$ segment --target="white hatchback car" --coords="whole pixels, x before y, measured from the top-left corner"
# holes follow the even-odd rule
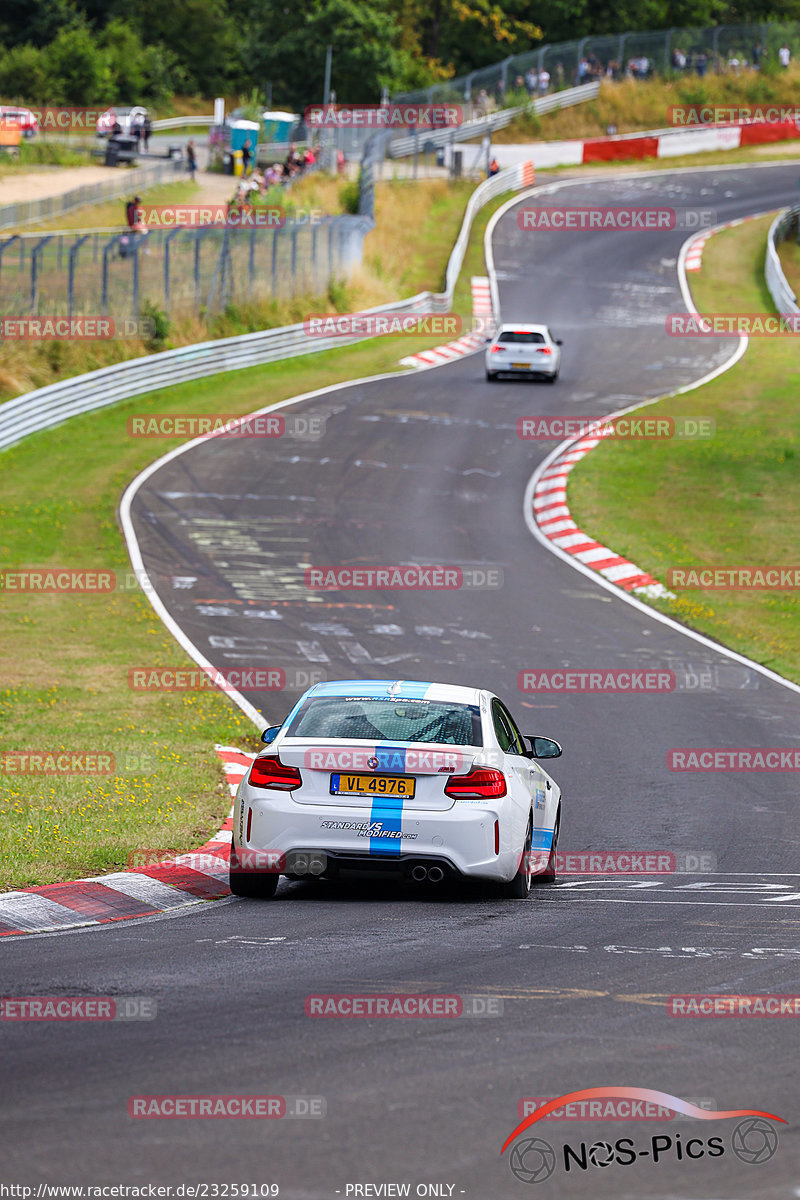
[[[140,105],[133,107],[111,107],[99,116],[96,123],[96,132],[98,137],[107,137],[111,135],[115,123],[119,124],[122,135],[131,135],[134,123],[137,119],[143,123],[148,114],[148,110]]]
[[[493,339],[489,339],[485,355],[486,375],[487,381],[494,381],[499,374],[525,375],[531,377],[542,376],[552,383],[558,378],[560,366],[562,341],[553,337],[548,327],[543,324],[502,324]]]
[[[230,890],[241,897],[272,897],[281,875],[335,877],[344,872],[386,873],[417,882],[467,878],[495,881],[509,898],[527,898],[533,878],[554,880],[560,817],[561,789],[536,761],[561,755],[559,743],[544,737],[523,738],[506,706],[491,692],[472,688],[412,681],[356,680],[317,683],[302,696],[282,725],[268,728],[261,737],[270,746],[256,757],[238,789],[234,809],[230,867]]]

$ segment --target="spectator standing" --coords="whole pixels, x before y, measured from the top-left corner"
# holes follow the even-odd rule
[[[545,95],[549,90],[551,79],[550,73],[544,68],[539,72],[538,81],[538,90],[540,95]]]
[[[250,165],[252,158],[252,151],[249,136],[245,141],[242,150],[243,174],[246,179],[249,175],[250,169]]]
[[[136,150],[139,152],[143,129],[141,117],[137,114],[131,123],[130,132],[135,141]]]
[[[784,68],[789,68],[791,57],[791,53],[787,43],[785,41],[778,51],[780,64]]]
[[[196,154],[193,140],[189,140],[186,151],[187,161],[187,168],[189,172],[191,181],[194,182],[196,173],[197,165]]]
[[[537,88],[538,84],[537,71],[532,67],[526,72],[525,79],[526,88],[530,96],[533,96]]]
[[[489,164],[487,175],[490,178],[498,174],[500,170],[500,166],[498,160],[494,157]]]
[[[149,114],[147,114],[144,119],[142,126],[142,134],[144,142],[144,150],[145,154],[149,154],[149,142],[152,130],[152,123]]]
[[[126,204],[126,219],[131,232],[146,234],[148,229],[142,220],[142,215],[139,207],[142,202],[140,196],[136,196]]]

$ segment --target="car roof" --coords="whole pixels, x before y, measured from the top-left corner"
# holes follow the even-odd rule
[[[548,326],[541,324],[534,324],[519,322],[505,322],[499,326],[498,334],[508,331],[527,332],[533,332],[548,333]]]
[[[309,698],[347,696],[363,698],[409,700],[418,699],[448,701],[461,704],[480,705],[482,690],[463,686],[408,680],[362,680],[329,681],[313,685],[306,694]]]

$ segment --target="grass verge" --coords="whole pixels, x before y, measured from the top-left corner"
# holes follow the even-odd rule
[[[183,850],[196,846],[218,827],[231,802],[213,748],[214,741],[257,747],[253,727],[222,692],[133,693],[126,684],[131,666],[188,667],[191,663],[161,625],[141,591],[124,587],[105,596],[0,593],[0,613],[6,638],[0,661],[0,709],[6,755],[0,762],[0,807],[4,830],[4,852],[0,865],[0,889],[41,884],[122,867],[132,852],[143,847]],[[222,375],[137,398],[33,436],[3,454],[0,482],[0,562],[5,570],[35,565],[111,570],[125,577],[130,568],[115,513],[122,490],[135,474],[182,440],[150,442],[126,437],[126,419],[133,413],[246,413],[301,392],[361,376],[396,370],[399,357],[435,343],[436,339],[386,338],[313,356]],[[376,243],[386,281],[401,267],[405,289],[439,288],[458,225],[456,202],[443,196],[423,211],[417,197],[417,246],[404,263],[388,232]],[[113,773],[106,776],[48,776],[9,772],[9,750],[97,752],[115,756]],[[470,274],[483,272],[482,237],[488,218],[505,196],[478,215],[453,308],[464,315],[471,313]],[[283,716],[279,696],[269,717]]]
[[[664,582],[669,567],[800,564],[800,489],[797,485],[800,418],[796,398],[800,377],[800,359],[795,338],[755,337],[737,366],[700,389],[649,407],[647,415],[710,416],[716,423],[716,436],[704,441],[604,442],[570,476],[569,503],[578,526]],[[796,682],[800,682],[800,599],[792,591],[708,591],[682,590],[674,600],[655,601],[653,606]],[[702,312],[774,312],[762,274],[769,217],[718,233],[705,244],[702,271],[691,280],[695,303]]]

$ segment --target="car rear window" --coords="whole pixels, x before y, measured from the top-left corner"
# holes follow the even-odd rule
[[[504,343],[533,344],[542,344],[546,341],[544,335],[538,332],[520,331],[503,331],[498,340]]]
[[[386,699],[353,696],[308,698],[295,716],[286,732],[287,737],[312,738],[361,739],[375,741],[418,742],[481,747],[482,741],[479,707],[442,701]]]

